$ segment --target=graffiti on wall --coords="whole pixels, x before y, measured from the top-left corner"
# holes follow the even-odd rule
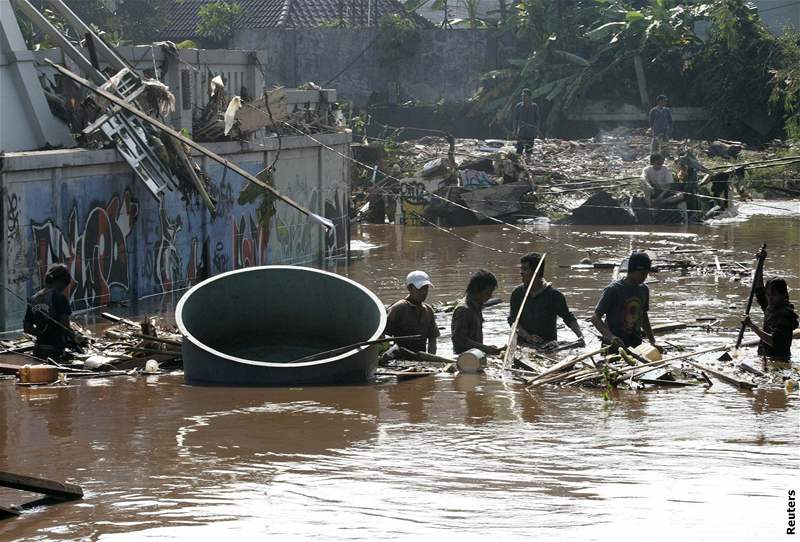
[[[232,255],[233,269],[239,269],[253,266],[266,265],[268,261],[269,226],[257,222],[252,215],[241,216],[238,224],[234,219],[232,227]]]
[[[19,199],[17,194],[8,194],[6,197],[7,206],[6,213],[6,236],[8,244],[9,249],[12,242],[20,240],[20,222]]]
[[[128,266],[128,239],[132,232],[139,212],[139,202],[132,197],[130,189],[126,189],[122,197],[115,195],[104,205],[95,206],[88,212],[81,229],[77,205],[74,203],[67,220],[65,232],[50,219],[40,223],[31,221],[32,233],[35,247],[35,262],[41,285],[47,269],[52,263],[63,263],[67,265],[74,281],[69,288],[70,299],[76,309],[110,302],[111,289],[117,287],[125,291],[131,287]]]
[[[174,220],[170,220],[167,214],[164,199],[160,203],[159,211],[160,237],[155,249],[155,263],[153,271],[157,284],[161,292],[167,293],[181,286],[183,282],[182,258],[176,243],[177,234],[181,231],[183,224],[182,217],[178,214]]]
[[[419,216],[424,216],[425,211],[431,202],[431,193],[435,192],[445,185],[444,181],[439,178],[419,178],[411,178],[405,179],[400,182],[400,194],[402,218],[404,224],[409,225],[422,225],[423,223]]]

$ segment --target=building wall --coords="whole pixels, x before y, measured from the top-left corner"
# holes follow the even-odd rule
[[[497,39],[486,29],[463,29],[457,30],[429,29],[419,30],[419,48],[417,54],[398,65],[382,64],[378,44],[371,47],[340,75],[336,76],[375,39],[377,29],[366,29],[316,29],[286,30],[264,29],[240,30],[233,37],[232,48],[257,50],[265,62],[267,86],[276,85],[296,86],[309,81],[336,88],[339,96],[358,105],[365,105],[373,92],[396,95],[396,84],[400,86],[402,100],[413,99],[425,103],[434,103],[443,98],[449,102],[462,102],[472,96],[478,87],[480,74],[498,65]]]
[[[337,230],[326,235],[321,227],[281,201],[275,203],[276,213],[266,227],[256,219],[256,204],[241,205],[236,201],[247,180],[200,156],[194,157],[212,179],[212,193],[217,200],[218,214],[213,218],[196,196],[171,192],[159,203],[113,151],[70,150],[5,154],[1,161],[2,213],[6,220],[2,233],[3,249],[0,282],[18,295],[27,299],[39,288],[48,265],[56,261],[68,264],[75,280],[69,291],[74,310],[161,294],[179,296],[181,290],[215,273],[256,265],[290,264],[326,267],[333,257],[347,256],[348,239],[349,168],[347,159],[302,137],[284,137],[276,166],[275,188],[316,213],[334,221]],[[212,149],[254,175],[274,160],[278,141],[268,139],[263,145],[232,143],[209,144]],[[19,328],[26,307],[4,288],[0,294],[0,330]],[[316,139],[349,156],[349,134],[316,135]]]

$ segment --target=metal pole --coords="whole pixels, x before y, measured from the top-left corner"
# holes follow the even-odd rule
[[[105,76],[93,67],[91,63],[83,54],[83,53],[64,37],[61,32],[57,29],[27,0],[11,0],[16,6],[35,26],[45,33],[74,61],[79,65],[82,70],[92,78],[96,83],[101,84],[106,82]]]
[[[96,49],[113,68],[116,72],[128,66],[113,49],[112,49],[87,25],[67,6],[60,0],[46,0],[52,6],[79,35],[89,34],[92,36]]]

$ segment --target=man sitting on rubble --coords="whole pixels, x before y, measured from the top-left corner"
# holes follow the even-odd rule
[[[557,340],[556,317],[560,317],[563,321],[575,334],[582,343],[583,337],[578,321],[575,316],[570,312],[564,295],[549,283],[543,280],[544,270],[543,266],[534,278],[533,274],[541,260],[541,255],[532,251],[520,259],[520,271],[523,283],[515,288],[512,293],[510,303],[511,307],[508,319],[510,325],[515,321],[529,284],[533,279],[533,283],[517,327],[517,332],[524,345],[539,346]]]
[[[664,157],[656,152],[650,156],[650,165],[644,168],[641,175],[641,185],[647,205],[657,216],[662,210],[675,208],[680,211],[683,222],[687,223],[687,214],[686,195],[684,191],[679,190],[668,167],[664,166]]]
[[[531,154],[535,139],[539,132],[540,117],[538,105],[531,101],[531,89],[525,88],[522,92],[522,101],[517,104],[514,109],[512,127],[514,135],[517,140],[516,147],[517,154],[521,154],[524,152],[529,155]]]
[[[471,276],[466,292],[466,297],[458,304],[453,313],[451,326],[453,350],[455,354],[459,354],[467,350],[475,348],[491,355],[496,355],[500,353],[501,349],[495,346],[483,344],[483,334],[482,327],[483,321],[482,310],[483,306],[492,296],[498,284],[495,275],[482,268]]]
[[[399,346],[413,352],[427,352],[435,355],[437,348],[436,339],[440,336],[432,307],[424,302],[428,295],[429,289],[433,286],[427,273],[417,270],[408,274],[406,278],[406,285],[408,292],[408,296],[390,306],[388,312],[386,331],[387,335],[394,336],[421,335],[421,339],[409,339],[396,342]]]
[[[44,288],[39,291],[30,299],[24,319],[23,326],[25,332],[35,336],[34,356],[41,359],[47,359],[60,360],[67,345],[76,342],[76,337],[70,326],[70,318],[71,311],[69,301],[64,292],[72,282],[71,276],[65,264],[54,264],[46,271]]]
[[[649,289],[644,283],[651,268],[651,258],[644,252],[633,252],[628,259],[625,278],[612,283],[604,289],[591,320],[593,324],[602,336],[602,342],[616,347],[635,347],[642,343],[643,331],[651,344],[657,348],[649,319]]]

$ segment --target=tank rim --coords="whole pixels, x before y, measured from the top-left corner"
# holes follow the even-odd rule
[[[378,340],[383,334],[388,319],[384,305],[374,293],[359,283],[347,277],[327,271],[303,266],[281,265],[267,265],[251,267],[229,271],[215,275],[193,286],[182,296],[177,305],[175,311],[176,324],[183,337],[198,348],[228,361],[262,367],[285,368],[307,367],[326,364],[350,357],[371,347],[365,346],[354,348],[336,356],[312,361],[297,363],[288,362],[284,363],[259,361],[230,355],[210,347],[202,342],[189,332],[183,321],[183,308],[186,303],[196,291],[213,282],[236,274],[275,269],[297,270],[327,275],[348,283],[356,287],[368,296],[380,310],[380,322],[374,334],[364,341]]]

